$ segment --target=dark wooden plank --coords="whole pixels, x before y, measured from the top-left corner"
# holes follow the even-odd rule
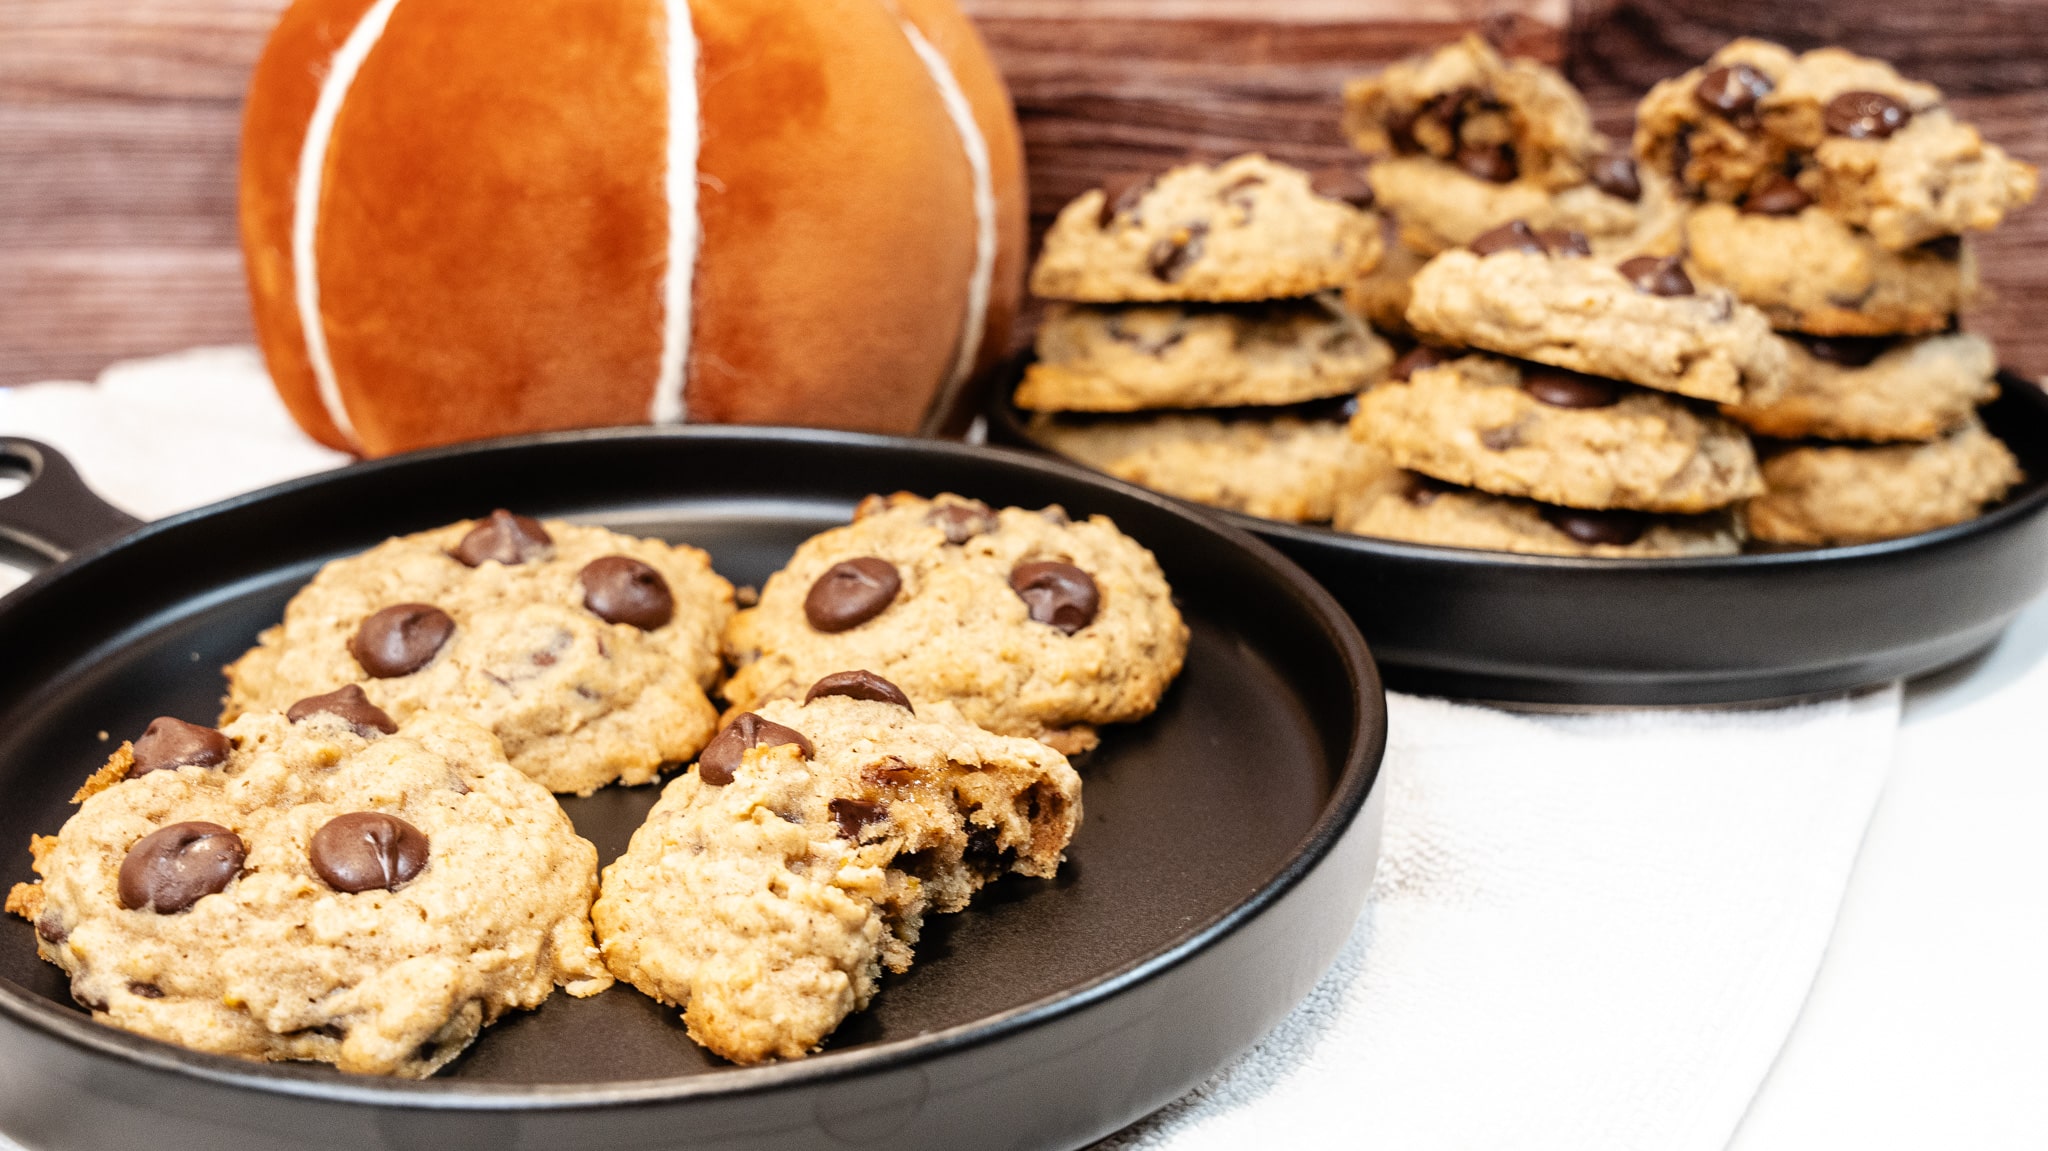
[[[0,0],[0,102],[92,99],[207,100],[238,104],[262,44],[288,0]]]
[[[235,201],[239,108],[219,102],[95,100],[0,103],[0,249],[137,246],[231,248],[236,244]]]
[[[114,360],[199,346],[252,341],[240,255],[234,249],[117,247],[104,249],[16,250],[0,254],[0,368],[11,383],[50,378],[90,378]]]

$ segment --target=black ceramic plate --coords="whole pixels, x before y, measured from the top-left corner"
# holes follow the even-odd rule
[[[1395,689],[1522,703],[1589,705],[1707,704],[1768,700],[1837,691],[1926,673],[1987,647],[2048,581],[2048,395],[2027,380],[2002,374],[2003,396],[1982,412],[1987,425],[2013,449],[2030,478],[2000,506],[1974,521],[1911,537],[1867,545],[1703,558],[1626,560],[1532,556],[1397,542],[1211,510],[1212,514],[1264,538],[1319,579],[1353,615]],[[989,407],[991,439],[1036,447],[1004,388]]]
[[[1057,881],[1003,880],[965,913],[929,922],[915,965],[808,1060],[746,1069],[722,1064],[688,1041],[675,1016],[625,985],[587,1001],[557,995],[537,1011],[503,1020],[437,1079],[419,1084],[351,1078],[315,1065],[258,1065],[186,1052],[90,1022],[18,919],[0,925],[0,1130],[32,1148],[540,1148],[1077,1147],[1185,1092],[1274,1024],[1324,971],[1353,923],[1375,860],[1377,827],[1359,816],[1384,745],[1384,703],[1370,658],[1344,613],[1311,580],[1259,542],[1143,492],[1024,455],[844,434],[696,429],[576,434],[482,444],[356,466],[150,525],[47,571],[0,603],[0,884],[27,878],[27,837],[60,827],[73,789],[115,745],[161,712],[204,721],[218,710],[221,664],[242,651],[320,564],[385,538],[502,506],[704,545],[729,579],[759,584],[805,536],[842,521],[867,491],[962,491],[994,502],[1107,514],[1159,556],[1193,629],[1186,671],[1148,722],[1111,729],[1083,762],[1086,819]],[[38,478],[0,508],[14,543],[51,554],[132,522],[95,504],[62,461],[35,444],[0,439],[0,458]],[[621,851],[659,789],[612,788],[564,805],[607,862]]]

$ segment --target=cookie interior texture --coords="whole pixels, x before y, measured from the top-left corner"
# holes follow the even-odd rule
[[[749,747],[724,784],[710,781],[702,765],[670,783],[623,856],[606,868],[594,915],[606,962],[617,975],[663,1003],[682,1007],[690,1036],[716,1053],[739,1064],[799,1057],[816,1049],[847,1015],[868,1005],[883,972],[908,969],[925,915],[960,911],[979,888],[1003,874],[1053,876],[1081,816],[1081,780],[1063,756],[1038,741],[994,735],[968,722],[951,704],[919,697],[913,705],[826,695],[806,703],[782,699],[761,704],[758,716],[805,739]]]
[[[275,712],[255,710],[224,726],[234,749],[223,764],[155,770],[129,779],[134,754],[126,744],[82,792],[82,806],[55,836],[36,840],[37,885],[16,887],[7,908],[34,920],[40,956],[69,973],[73,997],[104,1023],[193,1049],[262,1060],[317,1060],[357,1073],[424,1078],[461,1053],[481,1029],[509,1010],[537,1007],[560,984],[577,996],[596,994],[611,984],[592,937],[588,911],[597,889],[596,854],[545,789],[507,765],[491,733],[462,718],[429,712],[414,715],[395,734],[363,733],[341,716],[325,712],[294,722]],[[219,889],[172,913],[129,907],[121,899],[123,862],[145,835],[185,821],[218,825],[240,841],[247,855]],[[358,812],[394,817],[425,837],[425,865],[394,889],[339,891],[321,875],[315,835],[332,821]]]
[[[714,571],[702,550],[552,519],[542,525],[553,541],[544,553],[524,562],[465,564],[453,554],[480,520],[388,540],[364,553],[329,563],[289,602],[282,623],[261,633],[257,646],[228,667],[224,720],[254,709],[283,709],[296,700],[354,683],[397,720],[431,708],[469,717],[489,728],[502,742],[511,763],[553,791],[587,794],[611,782],[642,783],[655,779],[664,764],[687,762],[716,729],[716,711],[706,694],[720,672],[716,637],[734,610],[732,586]],[[379,677],[361,663],[351,645],[367,618],[401,603],[432,606],[453,620],[452,634],[418,671]],[[657,572],[673,603],[667,622],[649,629],[599,616],[583,574],[590,564],[632,560]]]

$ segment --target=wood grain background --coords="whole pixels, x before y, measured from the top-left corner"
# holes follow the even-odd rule
[[[1295,163],[1329,163],[1349,155],[1336,129],[1338,86],[1352,73],[1478,27],[1513,50],[1564,64],[1589,93],[1605,128],[1625,133],[1632,100],[1654,80],[1686,67],[1735,34],[1763,34],[1799,48],[1832,42],[1888,58],[1949,90],[1959,111],[2024,159],[2048,163],[2048,5],[2036,0],[1976,0],[1968,6],[1893,0],[1271,0],[966,0],[1010,81],[1028,144],[1035,224],[1042,227],[1061,204],[1111,171],[1157,166],[1193,152],[1226,155],[1255,146]],[[112,359],[251,338],[234,225],[234,176],[241,89],[283,0],[0,0],[0,384],[50,377],[89,377]],[[1979,245],[1992,297],[1967,321],[1998,340],[2008,363],[2034,376],[2048,370],[2048,270],[2048,207],[2035,207]]]

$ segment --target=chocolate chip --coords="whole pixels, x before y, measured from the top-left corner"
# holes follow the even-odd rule
[[[1590,545],[1626,546],[1637,541],[1648,527],[1648,517],[1639,512],[1619,510],[1596,511],[1545,505],[1541,512],[1544,519],[1575,541]]]
[[[474,568],[487,561],[513,565],[544,559],[552,553],[553,539],[537,520],[498,508],[469,531],[449,554],[465,565]]]
[[[705,747],[699,756],[698,769],[702,783],[722,786],[732,782],[746,750],[761,746],[795,745],[807,760],[815,754],[813,746],[801,732],[764,719],[754,712],[744,712],[726,725]]]
[[[1000,848],[1000,830],[994,827],[982,827],[976,826],[967,836],[963,851],[962,862],[984,876],[999,875],[1009,870],[1015,859],[1015,848]]]
[[[1813,199],[1790,178],[1783,175],[1775,175],[1760,188],[1748,194],[1743,204],[1743,211],[1754,214],[1781,216],[1796,214],[1813,203]]]
[[[883,803],[856,799],[834,798],[827,806],[838,824],[841,837],[858,842],[862,829],[887,817],[887,807]]]
[[[375,733],[391,734],[397,731],[397,725],[389,715],[370,701],[359,685],[351,684],[332,692],[299,700],[290,706],[286,713],[288,720],[295,723],[321,713],[334,715],[350,725],[358,735],[368,738]]]
[[[1478,436],[1482,444],[1488,450],[1499,452],[1508,450],[1522,443],[1521,433],[1518,427],[1511,425],[1482,429]]]
[[[51,944],[62,944],[68,937],[68,931],[52,913],[46,913],[35,921],[35,931],[38,937]]]
[[[186,910],[203,897],[223,891],[240,872],[246,857],[246,846],[232,830],[212,822],[192,821],[170,824],[142,838],[127,851],[118,873],[117,894],[121,907],[169,915]]]
[[[166,993],[156,984],[142,981],[131,981],[128,985],[129,992],[140,997],[150,999],[162,999]]]
[[[1476,254],[1484,256],[1506,251],[1515,251],[1536,254],[1547,254],[1547,250],[1535,231],[1524,220],[1516,219],[1487,231],[1476,238],[1469,245],[1470,250]]]
[[[839,562],[829,569],[810,587],[804,606],[806,618],[814,629],[827,633],[843,632],[874,618],[887,608],[901,589],[900,575],[894,565],[880,558],[870,556]]]
[[[1569,229],[1558,228],[1538,230],[1535,234],[1545,251],[1551,255],[1562,257],[1582,257],[1591,255],[1590,243],[1584,233]]]
[[[892,755],[863,769],[863,777],[872,782],[883,784],[900,784],[915,778],[917,770],[900,757]]]
[[[1615,381],[1561,369],[1531,365],[1522,369],[1521,387],[1527,394],[1548,405],[1568,409],[1594,409],[1612,406],[1620,401],[1623,387]]]
[[[1347,164],[1316,169],[1310,176],[1311,189],[1319,196],[1340,201],[1361,209],[1371,208],[1375,200],[1375,194],[1362,169]]]
[[[605,621],[630,625],[644,631],[654,630],[668,623],[674,615],[674,600],[667,582],[657,570],[643,561],[622,555],[611,555],[592,561],[581,570],[577,579],[583,590],[585,607]]]
[[[1824,111],[1824,123],[1829,133],[1855,139],[1886,138],[1904,126],[1912,117],[1912,111],[1901,102],[1885,94],[1868,91],[1850,91],[1838,95],[1828,102]]]
[[[1632,202],[1639,201],[1642,190],[1638,171],[1634,159],[1622,152],[1609,152],[1593,157],[1588,166],[1589,178],[1594,185],[1608,195]]]
[[[1817,360],[1848,367],[1865,367],[1896,344],[1893,337],[1825,337],[1794,335],[1795,339]]]
[[[1707,72],[1695,88],[1695,96],[1699,103],[1720,113],[1731,120],[1746,121],[1754,109],[1758,100],[1771,91],[1774,85],[1770,79],[1748,64],[1738,63],[1716,67]]]
[[[71,993],[75,1001],[91,1012],[105,1012],[110,1007],[108,1003],[80,990],[78,983],[75,979],[71,986]]]
[[[958,546],[978,535],[993,531],[998,527],[998,519],[994,511],[986,504],[979,501],[946,502],[935,506],[926,513],[925,522],[942,529],[947,544]]]
[[[1696,289],[1683,269],[1681,258],[1676,256],[1658,257],[1645,255],[1634,257],[1618,265],[1617,270],[1639,290],[1655,296],[1672,297],[1692,295]]]
[[[369,675],[376,678],[391,678],[410,674],[428,664],[454,633],[455,623],[448,614],[433,605],[411,603],[396,605],[380,610],[364,620],[350,642],[350,652]]]
[[[817,681],[807,692],[804,702],[807,704],[821,697],[840,696],[861,700],[892,704],[914,711],[908,697],[893,683],[869,671],[853,670],[830,674]]]
[[[1180,229],[1176,235],[1161,238],[1153,246],[1148,254],[1148,268],[1155,278],[1166,283],[1177,282],[1203,253],[1204,241],[1208,227],[1206,223],[1198,222]]]
[[[1513,149],[1505,144],[1485,146],[1468,144],[1459,146],[1454,158],[1456,165],[1475,178],[1494,183],[1512,182],[1520,173]]]
[[[1683,185],[1691,189],[1691,183],[1687,178],[1686,172],[1691,160],[1691,128],[1684,128],[1674,135],[1672,145],[1673,177]]]
[[[1010,585],[1025,602],[1032,620],[1054,626],[1069,636],[1089,625],[1099,610],[1100,598],[1098,588],[1090,575],[1074,565],[1058,561],[1036,561],[1016,565],[1011,574]]]
[[[331,888],[346,893],[396,889],[419,875],[429,860],[429,841],[425,834],[405,820],[380,812],[355,812],[336,817],[315,831],[308,849],[313,868]]]
[[[1917,245],[1917,250],[1944,260],[1952,261],[1959,258],[1962,250],[1962,238],[1958,235],[1948,235],[1934,238]]]
[[[1395,361],[1389,371],[1389,378],[1395,380],[1409,380],[1414,372],[1446,363],[1456,357],[1455,351],[1426,344],[1418,344]]]
[[[230,740],[217,729],[194,724],[170,716],[160,716],[152,721],[132,746],[133,759],[125,777],[132,779],[151,772],[187,766],[214,767],[226,762],[232,747]]]
[[[1154,176],[1147,173],[1115,173],[1104,180],[1102,186],[1104,197],[1098,216],[1098,227],[1104,229],[1109,228],[1118,215],[1132,210],[1154,184]]]

